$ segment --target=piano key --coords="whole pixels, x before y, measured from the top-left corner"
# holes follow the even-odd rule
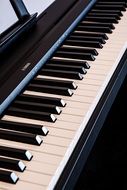
[[[67,96],[66,96],[63,98],[67,101],[68,100],[78,102],[85,102],[89,103],[93,100],[92,99],[91,97],[86,97],[84,100],[83,96],[78,97],[80,96],[74,96],[74,94],[71,98],[71,99]],[[102,84],[102,80],[87,80],[82,84],[86,84],[90,85],[91,83],[91,86],[94,81],[94,85],[92,86],[96,85],[94,86],[98,86]],[[31,91],[26,91],[25,93],[31,94],[34,95],[34,94],[39,96],[43,95],[42,96],[45,94],[39,92]],[[55,97],[55,95],[51,94],[50,93],[50,97]],[[60,94],[58,97],[62,97]]]
[[[113,2],[112,0],[107,2],[108,1],[103,0],[105,1],[98,1],[97,4],[106,5],[119,5],[126,6],[126,5],[125,1],[118,2],[114,0]]]
[[[46,112],[50,113],[59,114],[61,113],[61,109],[58,107],[54,105],[51,105],[33,102],[25,101],[15,100],[17,101],[14,101],[12,105],[11,106],[11,107],[24,109],[31,110]]]
[[[91,63],[92,67],[89,71],[91,74],[93,73],[99,75],[105,75],[105,70],[106,72],[105,67],[106,65],[101,64],[103,65],[101,65],[99,61],[99,65],[97,64],[96,66],[95,62],[93,63],[94,62]],[[88,79],[92,80],[90,79],[92,79],[92,75],[86,75],[85,76],[85,80],[83,80],[83,84],[85,81],[88,82],[89,85],[89,80]],[[54,76],[44,76],[48,78],[58,79],[58,77]],[[76,84],[78,85],[79,82],[80,84],[80,80],[75,80]],[[107,58],[109,59],[108,62],[109,60],[109,65],[107,67],[108,70],[111,60],[112,59]],[[70,79],[67,78],[65,78],[63,79],[68,81]],[[65,100],[64,96],[62,96],[58,96],[62,98],[63,97],[64,101]],[[44,75],[39,75],[39,77],[42,77]],[[61,80],[63,80],[62,77]],[[96,68],[97,65],[97,70]],[[107,54],[106,55],[107,57]]]
[[[107,13],[95,12],[91,12],[87,15],[90,16],[94,16],[107,17],[114,17],[118,20],[120,20],[121,19],[119,15],[115,13]]]
[[[96,9],[107,10],[115,10],[126,11],[125,7],[123,5],[119,5],[113,4],[115,5],[108,5],[110,4],[106,5],[97,4],[93,7]]]
[[[45,121],[51,122],[55,122],[56,120],[56,118],[53,114],[39,111],[30,110],[18,108],[13,108],[11,107],[7,110],[7,114],[15,116],[25,117],[32,118]]]
[[[71,125],[67,125],[69,124],[65,121],[60,121],[56,120],[58,121],[54,124],[56,125],[51,125],[51,123],[43,122],[44,125],[48,127],[52,127],[57,130],[58,129],[73,131],[76,131],[78,127],[79,126],[75,123],[71,123]],[[18,119],[18,122],[23,123],[33,124],[37,125],[41,125],[42,123],[41,121],[32,119],[24,118],[23,120],[21,117],[17,117],[13,116],[5,115],[3,119],[4,120],[6,121],[17,122]],[[84,105],[81,101],[81,103],[79,102],[77,102],[77,104],[75,102],[76,107],[80,108],[77,106],[79,105],[83,110]],[[68,100],[68,104],[71,104],[73,108],[74,107],[75,107],[72,103],[74,102],[69,102]],[[85,104],[86,108],[88,108],[89,104]],[[49,134],[50,136],[50,133]],[[9,147],[9,144],[8,145]]]
[[[73,138],[75,133],[74,130],[65,129],[63,128],[58,128],[57,126],[51,127],[53,126],[48,126],[49,129],[51,134],[55,136],[69,139]]]
[[[87,21],[92,21],[106,23],[110,22],[108,23],[113,23],[117,24],[118,22],[118,20],[114,17],[104,16],[106,17],[96,16],[88,16],[84,19]],[[105,31],[107,33],[111,33],[111,29],[109,27],[105,27],[103,30],[103,27],[98,27],[95,29],[94,30],[94,31],[98,32],[101,31],[99,32],[104,32]],[[90,29],[87,28],[88,31],[90,31]],[[93,30],[92,27],[91,26],[91,30]]]
[[[26,88],[29,90],[41,92],[46,93],[52,94],[56,94],[66,96],[72,96],[73,94],[73,92],[68,88],[63,87],[51,86],[46,85],[34,84],[28,84],[30,85]]]
[[[100,37],[104,39],[104,40],[108,40],[108,36],[104,33],[102,33],[98,32],[98,33],[90,31],[90,32],[85,31],[81,31],[76,29],[72,34],[75,34],[79,36],[83,36],[82,35],[90,37],[98,37],[96,38]]]
[[[25,171],[23,174],[19,173],[18,174],[20,179],[18,183],[17,184],[12,186],[12,189],[14,189],[18,188],[18,190],[20,189],[19,183],[20,184],[22,182],[30,184],[34,184],[32,185],[35,187],[39,188],[38,187],[39,184],[42,188],[43,190],[45,186],[46,189],[46,187],[50,181],[51,180],[51,176],[53,176],[48,174],[32,171]],[[27,185],[26,185],[25,189],[27,186],[28,188],[33,186]],[[6,187],[10,187],[10,185],[6,184]],[[28,189],[28,190],[32,190],[30,189],[32,188]],[[32,189],[34,190],[33,187]],[[8,189],[10,190],[10,188]],[[39,189],[37,189],[35,188],[37,190]],[[19,185],[19,188],[18,187]]]
[[[86,110],[84,107],[84,110],[77,108],[70,108],[63,110],[63,114],[74,115],[80,116],[84,116],[85,112],[86,114]],[[90,94],[91,96],[93,95],[91,94]],[[94,92],[93,94],[95,94]],[[76,113],[76,111],[77,111],[77,112]]]
[[[86,53],[91,54],[95,56],[99,55],[98,54],[97,50],[94,48],[89,48],[78,46],[76,46],[72,45],[74,46],[68,45],[63,45],[63,46],[59,48],[59,50],[63,50],[67,52],[71,51],[72,52]],[[84,68],[89,69],[90,67],[90,65],[89,67],[87,62],[84,63],[87,63],[87,64],[82,65]],[[77,66],[79,66],[78,64]],[[51,63],[51,60],[50,61]]]
[[[22,172],[24,171],[26,167],[23,162],[19,160],[15,160],[3,157],[0,156],[0,168],[6,169],[13,170],[17,171]]]
[[[99,62],[101,61],[103,64],[103,60],[101,60],[96,64],[94,63],[96,62],[91,62],[90,64],[92,65],[91,69],[89,71],[90,75],[85,75],[85,80],[83,80],[83,84],[85,81],[89,83],[89,80],[87,79],[92,79],[92,75],[90,74],[97,75],[105,75],[105,71],[108,69],[109,69],[112,59],[113,58],[109,58],[108,56],[107,60],[108,58],[108,63],[107,68],[104,61],[104,65]],[[53,79],[52,78],[57,80],[58,78],[59,77],[51,76],[45,76],[45,77],[49,78]],[[80,83],[80,80],[74,80],[78,86],[78,83]],[[62,79],[61,77],[61,80],[67,80],[67,81],[71,79],[66,78]],[[38,77],[42,77],[44,75],[38,75]],[[63,95],[64,101],[65,99]],[[113,55],[115,56],[114,52]],[[107,55],[106,53],[105,58]],[[62,96],[61,97],[62,99]]]
[[[82,35],[76,35],[75,33],[73,34],[68,38],[71,39],[81,39],[79,40],[83,39],[81,40],[92,41],[97,41],[103,44],[105,44],[106,43],[104,39],[101,37],[99,37],[95,36],[97,37],[91,36],[86,36],[85,34],[81,36]],[[95,55],[96,55],[96,54],[95,53]]]
[[[11,148],[13,147],[0,146],[0,154],[1,156],[5,156],[14,158],[18,158],[18,159],[30,161],[32,159],[33,155],[27,150],[23,149]]]
[[[48,79],[44,77],[43,78],[39,78],[38,75],[36,78],[32,80],[32,84],[48,85],[55,86],[63,87],[72,89],[76,89],[77,87],[77,85],[73,82],[75,81],[70,81],[58,80]],[[50,63],[52,64],[49,63],[46,63],[46,68],[48,64],[49,65],[57,65],[55,64]]]
[[[71,138],[65,138],[67,137],[62,138],[64,137],[60,137],[53,135],[55,136],[51,135],[50,134],[49,138],[45,138],[45,142],[44,142],[43,146],[47,147],[47,145],[50,146],[51,144],[52,147],[56,146],[57,147],[58,146],[60,148],[65,148],[66,149],[69,145],[71,141]],[[54,152],[54,155],[56,155],[58,154]],[[48,153],[48,151],[45,152]],[[53,165],[52,163],[51,165]],[[48,172],[47,174],[49,174]]]
[[[104,32],[108,34],[111,34],[112,32],[112,30],[108,27],[104,27],[100,26],[96,27],[92,26],[84,26],[81,25],[77,26],[76,30],[88,31],[87,32],[89,31],[90,33],[91,31],[96,32],[102,32],[103,33]],[[101,22],[99,21],[107,22],[107,19],[109,22],[109,19],[107,18],[102,17],[98,17],[98,19],[96,16],[96,22]],[[87,20],[87,17],[89,21],[90,17],[91,16],[87,16],[85,20]],[[94,18],[92,18],[92,21],[94,21]],[[111,23],[111,20],[110,21]]]
[[[44,144],[43,142],[43,146],[36,146],[36,149],[35,146],[27,143],[25,144],[24,144],[26,148],[27,149],[31,151],[31,152],[34,151],[43,153],[52,154],[58,156],[64,156],[65,152],[66,152],[66,148],[58,145],[57,146],[55,145],[51,145],[51,143],[49,144]],[[20,148],[22,148],[23,144],[17,141],[16,144],[13,140],[11,143],[13,147],[14,146]],[[6,139],[6,141],[2,139],[0,139],[0,143],[5,146],[8,146],[10,143],[10,141],[7,141]],[[24,174],[26,172],[25,170]]]
[[[95,8],[91,10],[91,14],[92,12],[97,13],[105,13],[109,14],[107,13],[112,14],[110,13],[116,14],[120,16],[123,16],[123,13],[119,10],[107,10],[95,9]]]
[[[25,143],[33,144],[36,145],[40,145],[42,142],[42,138],[41,140],[40,136],[32,134],[22,133],[13,131],[5,130],[1,130],[0,128],[0,138],[3,139],[14,141]]]
[[[86,61],[79,59],[74,59],[66,58],[54,57],[50,60],[49,64],[51,61],[51,63],[67,65],[77,65],[78,67],[78,65],[83,67],[87,69],[91,68],[90,67],[90,66]]]
[[[17,176],[14,172],[3,170],[0,169],[0,181],[6,182],[9,183],[16,184],[19,178]]]
[[[78,72],[82,74],[86,74],[86,71],[84,67],[80,66],[77,66],[73,65],[75,66],[71,65],[72,66],[68,65],[63,65],[59,64],[59,65],[54,63],[50,64],[52,63],[48,64],[47,63],[45,67],[46,69],[55,70],[53,69],[57,70],[60,70],[69,71],[67,70],[71,71]],[[81,57],[82,59],[84,54],[84,53],[79,53]],[[73,53],[71,52],[67,52],[67,54],[69,53]]]
[[[42,173],[31,171],[26,171],[22,174],[18,173],[20,174],[18,174],[20,179],[16,185],[8,184],[6,184],[6,187],[10,189],[7,190],[12,190],[12,189],[14,190],[18,188],[18,190],[26,189],[27,187],[27,190],[44,190],[50,181],[51,179],[51,175],[47,175]]]
[[[49,168],[49,164],[44,162],[39,163],[41,162],[37,162],[33,160],[32,161],[32,165],[30,161],[29,164],[27,166],[27,171],[28,171],[31,172],[36,172],[42,174],[53,175],[54,171],[55,173],[56,167],[55,165],[50,165],[50,166]],[[25,174],[26,172],[26,171],[24,172]],[[32,178],[31,181],[32,183]],[[31,168],[32,166],[32,170]]]
[[[1,187],[3,187],[3,190],[16,190],[18,187],[18,190],[24,190],[22,189],[32,190],[36,190],[34,189],[39,190],[45,190],[45,186],[40,185],[31,183],[29,182],[24,181],[20,179],[16,185],[10,183],[9,185],[9,183],[1,182]],[[35,176],[34,177],[35,179]]]
[[[99,68],[102,62],[101,63],[99,62],[98,64],[94,66],[93,64],[93,68],[89,71],[89,76],[87,77],[88,76],[85,77],[87,81],[88,77],[89,79],[93,79],[93,76],[96,75],[96,80],[103,80],[105,76],[105,72],[106,72],[108,68],[109,70],[110,64],[110,63],[107,65],[103,65],[102,69],[101,67],[100,70],[96,70],[95,67]],[[45,76],[47,78],[48,79],[52,79],[50,80],[54,79],[52,80],[57,79],[55,80],[59,79],[57,77]],[[82,84],[81,86],[80,81],[76,81],[78,80],[75,81],[78,86],[78,89],[81,88],[79,87],[84,85]],[[43,78],[44,76],[40,75],[38,75],[38,78]],[[69,79],[60,79],[63,80],[69,81]],[[98,74],[96,74],[92,73],[94,72]],[[74,94],[78,91],[76,90]],[[83,87],[82,89],[84,89]],[[86,88],[85,89],[86,91]]]
[[[85,21],[83,20],[80,24],[79,26],[85,26],[89,27],[87,26],[100,27],[108,27],[113,30],[115,29],[115,26],[111,23],[107,22],[109,23],[104,22],[106,23],[96,22],[90,21],[92,22]],[[96,18],[96,16],[93,17]],[[88,17],[87,16],[87,18],[88,18]],[[97,42],[97,39],[96,40]]]
[[[57,156],[52,154],[51,153],[49,158],[49,154],[41,152],[35,151],[37,150],[33,150],[31,151],[33,156],[32,162],[34,160],[36,162],[45,163],[53,165],[58,164],[59,164],[61,160],[61,156]],[[53,129],[53,128],[50,127],[50,129],[54,130]],[[54,131],[52,132],[55,132],[55,128]],[[70,131],[73,133],[75,132]],[[64,131],[63,129],[62,131]]]
[[[54,136],[52,135],[51,137],[51,135],[47,138],[45,138],[44,142],[45,144],[58,145],[59,143],[59,146],[63,147],[67,147],[70,143],[71,140],[68,138],[67,138],[63,137],[65,138],[59,137],[54,134]]]
[[[35,185],[40,185],[42,188],[42,190],[46,189],[46,187],[49,183],[51,179],[51,176],[53,175],[49,175],[48,173],[48,175],[45,173],[36,172],[32,171],[27,171],[27,172],[25,171],[23,175],[20,177],[21,181],[24,181],[28,183],[32,183]],[[47,166],[47,170],[49,168],[50,170],[50,166]],[[32,190],[38,190],[38,186],[37,189],[36,188],[34,189]],[[32,178],[33,180],[34,178],[34,183],[33,182]],[[32,188],[28,189],[31,190],[31,189]],[[39,189],[41,190],[41,188]],[[18,186],[18,183],[17,184]]]
[[[50,136],[62,137],[67,139],[71,139],[74,135],[75,127],[71,128],[71,129],[68,127],[64,127],[64,124],[63,127],[60,127],[57,125],[52,126],[47,124],[48,123],[44,123],[45,126],[48,126],[49,132],[50,130],[49,136],[51,132],[52,135]],[[20,120],[19,118],[15,117],[13,117],[7,116],[5,120],[3,118],[3,121],[11,122],[16,123],[18,119]],[[70,114],[69,112],[72,111],[72,112],[76,111],[77,108],[70,108],[69,107],[68,112]],[[37,123],[39,124],[35,124],[36,122],[34,119],[33,125],[40,125],[41,127],[41,125],[38,120]],[[26,120],[27,121],[28,121],[28,119],[23,118],[25,119],[22,122],[21,120],[21,124],[24,124]],[[9,156],[10,157],[11,157],[17,156],[16,154],[15,156],[15,148],[14,151],[14,156],[13,155],[12,153],[12,156],[11,155],[10,153]],[[6,151],[2,153],[2,155],[6,155]],[[24,155],[23,161],[24,159],[28,160]],[[31,155],[35,156],[33,154],[33,150],[30,155]],[[6,148],[12,148],[11,145],[8,147]],[[24,150],[23,154],[26,154]],[[10,120],[9,119],[9,118],[14,118]],[[28,123],[26,124],[31,124],[29,121],[29,123],[27,122]],[[82,107],[84,106],[82,106],[81,109],[83,109]],[[34,158],[33,158],[34,160],[36,159]],[[80,115],[82,114],[77,114]],[[32,119],[31,122],[33,121]],[[21,150],[23,151],[22,148]],[[29,154],[28,156],[30,157]],[[79,111],[79,108],[78,109]],[[66,112],[65,113],[66,115]],[[30,118],[29,120],[30,121]],[[20,152],[20,149],[19,150]]]
[[[41,103],[50,104],[62,107],[65,107],[66,104],[63,99],[55,98],[47,97],[43,96],[39,97],[40,96],[34,96],[23,94],[21,94],[21,95],[17,97],[17,100],[25,101],[34,102]]]
[[[71,39],[67,39],[69,40],[66,40],[64,44],[67,45],[72,45],[84,47],[100,48],[101,48],[103,47],[101,43],[96,41],[86,41],[82,39],[83,40],[76,39],[71,40],[73,39]],[[64,53],[63,55],[63,53],[59,51],[60,52],[56,51],[58,52],[54,55],[57,56],[61,56],[61,55],[65,57],[66,56],[68,57],[69,55],[69,58],[74,58],[72,57],[76,58],[76,57],[80,59],[80,54],[78,53],[73,54],[75,55],[68,54],[70,53],[66,54]],[[89,60],[94,60],[94,58],[92,54],[90,54],[84,53],[84,59]],[[84,29],[84,26],[78,26],[79,29],[85,30],[87,28],[85,27]],[[83,56],[82,54],[81,56]]]
[[[41,75],[51,76],[55,76],[61,78],[66,78],[73,79],[82,80],[83,79],[83,75],[77,72],[68,71],[56,70],[42,69],[40,72]]]
[[[37,161],[32,160],[32,166],[30,161],[27,167],[27,170],[30,172],[34,172],[42,174],[49,175],[49,176],[54,174],[54,173],[56,170],[56,165],[50,165],[49,167],[49,164],[40,162],[35,162]],[[43,184],[44,184],[44,182],[40,182]],[[26,172],[25,170],[24,175]],[[32,182],[32,180],[29,181]],[[27,182],[27,179],[26,180]]]
[[[47,128],[42,125],[36,125],[24,123],[23,124],[18,122],[11,122],[0,120],[0,128],[5,129],[12,130],[16,131],[29,133],[42,135],[45,136],[47,135],[49,131],[48,130]]]

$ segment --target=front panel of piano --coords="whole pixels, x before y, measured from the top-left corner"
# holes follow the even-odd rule
[[[94,143],[108,112],[123,81],[127,72],[127,63],[126,59],[127,53],[127,13],[126,9],[127,5],[126,1],[113,1],[99,0],[88,4],[89,9],[84,9],[75,20],[60,39],[55,44],[54,49],[59,45],[58,49],[54,53],[39,70],[34,77],[4,111],[1,112],[0,129],[0,190],[21,190],[69,189],[73,189],[75,183]],[[66,35],[71,31],[70,35],[65,39]],[[40,47],[44,45],[40,43]]]

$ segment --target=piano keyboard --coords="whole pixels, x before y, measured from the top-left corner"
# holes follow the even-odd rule
[[[124,1],[119,2],[99,0],[85,18],[80,23],[53,56],[39,72],[37,76],[32,80],[24,90],[9,107],[4,114],[0,121],[0,189],[5,190],[23,190],[21,189],[33,190],[54,189],[57,182],[73,151],[85,128],[98,103],[102,96],[125,51],[127,48],[127,18],[126,5]]]

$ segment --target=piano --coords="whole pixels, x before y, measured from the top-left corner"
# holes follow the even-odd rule
[[[15,32],[15,35],[12,34],[0,35],[0,121],[0,190],[46,190],[74,189],[76,183],[102,127],[107,115],[126,76],[127,72],[127,0],[118,1],[114,0],[56,0],[51,2],[45,10],[37,16],[36,11],[29,14],[28,19],[32,19],[33,23],[23,34]],[[25,5],[25,1],[16,1],[22,4],[26,12]],[[21,11],[20,16],[25,13]],[[20,22],[20,30],[22,26]]]

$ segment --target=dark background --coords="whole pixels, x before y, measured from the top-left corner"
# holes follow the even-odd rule
[[[76,185],[75,190],[111,190],[109,189],[115,190],[113,189],[127,190],[127,135],[127,76],[122,86],[109,113],[95,144],[83,170]]]

